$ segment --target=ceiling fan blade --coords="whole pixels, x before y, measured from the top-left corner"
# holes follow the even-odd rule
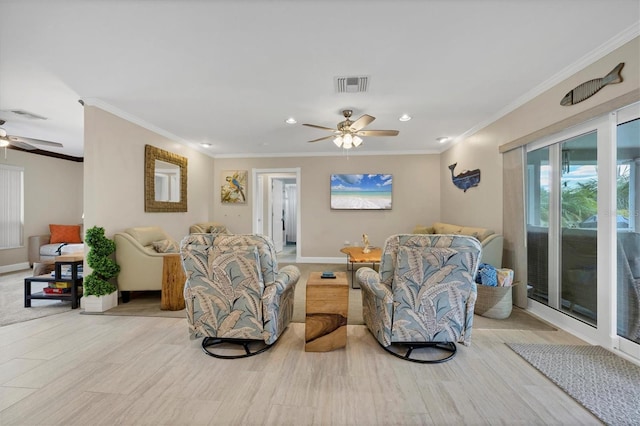
[[[33,151],[31,150],[36,150],[36,147],[25,142],[17,140],[9,139],[8,141],[10,145],[19,148],[26,150]]]
[[[359,136],[374,136],[372,137],[379,136],[397,136],[400,132],[396,130],[362,130],[355,133]]]
[[[334,135],[330,135],[332,136],[328,136],[313,140],[307,142],[310,142],[308,143],[320,141],[332,138],[334,138]]]
[[[29,143],[36,144],[52,146],[58,147],[62,147],[64,146],[60,143],[56,142],[52,142],[38,139],[24,137],[12,136],[8,136],[8,139],[12,142],[19,142],[29,144]]]
[[[330,128],[322,126],[310,124],[302,124],[305,126],[312,127],[324,130],[328,130],[334,132],[338,130],[334,128]]]
[[[359,118],[354,122],[351,124],[350,129],[354,131],[357,131],[365,127],[375,120],[375,117],[365,114]]]

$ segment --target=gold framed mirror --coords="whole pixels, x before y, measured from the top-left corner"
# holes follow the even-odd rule
[[[145,145],[145,212],[187,212],[187,158],[172,153],[155,147],[150,145]]]

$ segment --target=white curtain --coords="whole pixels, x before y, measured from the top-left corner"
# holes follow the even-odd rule
[[[285,200],[286,204],[285,219],[286,241],[288,243],[295,243],[297,240],[297,219],[296,215],[297,207],[297,185],[293,184],[287,184],[285,187]]]
[[[5,165],[0,165],[0,248],[15,248],[23,245],[23,180],[24,168]]]

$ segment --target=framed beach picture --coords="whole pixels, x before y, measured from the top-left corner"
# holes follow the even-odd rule
[[[392,206],[392,175],[388,174],[332,174],[330,184],[331,184],[330,197],[331,209],[348,210],[391,210]]]
[[[233,170],[231,171],[222,171],[221,200],[222,203],[238,204],[246,204],[248,195],[247,184],[248,171],[244,170]]]

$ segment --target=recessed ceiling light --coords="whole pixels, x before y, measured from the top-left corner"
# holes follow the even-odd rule
[[[200,145],[206,148],[208,148],[212,146],[212,144],[208,143],[203,143],[205,142],[201,143],[200,144]]]
[[[298,121],[293,118],[294,117],[290,117],[284,121],[288,124],[296,124],[297,122]]]
[[[412,119],[412,117],[407,114],[403,114],[400,118],[399,116],[399,121],[404,121],[402,122],[408,121]]]
[[[440,144],[448,142],[450,138],[448,137],[439,137],[436,139]]]

